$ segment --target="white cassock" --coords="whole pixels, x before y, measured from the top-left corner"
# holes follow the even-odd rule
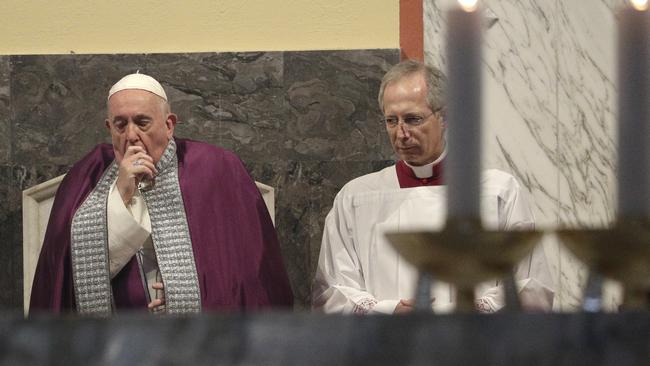
[[[416,269],[396,253],[383,233],[443,229],[446,217],[446,186],[429,186],[410,188],[400,188],[395,165],[379,171],[357,178],[346,184],[337,195],[331,210],[326,218],[317,272],[313,283],[312,304],[314,310],[330,313],[375,313],[392,314],[400,299],[414,299],[418,273]],[[486,170],[482,177],[481,207],[483,223],[487,229],[534,229],[534,218],[519,184],[515,178],[509,174],[498,170]],[[515,274],[521,295],[527,299],[526,304],[550,311],[554,292],[550,270],[540,245],[532,254],[517,266]],[[477,303],[482,311],[496,311],[504,305],[502,285],[495,280],[477,287]],[[433,309],[437,312],[445,312],[453,309],[455,292],[450,285],[436,281],[432,287]]]

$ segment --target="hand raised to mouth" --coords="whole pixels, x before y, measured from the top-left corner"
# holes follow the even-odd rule
[[[135,192],[139,187],[140,183],[151,188],[154,177],[158,172],[153,162],[153,158],[147,154],[144,148],[140,146],[129,146],[126,151],[120,163],[116,185],[124,203],[130,202]]]

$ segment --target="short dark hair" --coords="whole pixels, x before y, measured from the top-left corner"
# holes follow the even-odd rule
[[[412,74],[420,72],[424,73],[427,87],[427,104],[432,111],[436,111],[443,110],[446,106],[446,100],[447,78],[439,69],[416,60],[405,60],[393,66],[384,76],[381,83],[378,96],[378,102],[382,115],[384,112],[383,100],[385,88],[392,82]]]

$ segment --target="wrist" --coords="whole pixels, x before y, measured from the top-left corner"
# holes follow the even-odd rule
[[[125,206],[128,206],[131,202],[133,197],[133,193],[132,190],[125,189],[121,187],[118,186],[118,192]]]

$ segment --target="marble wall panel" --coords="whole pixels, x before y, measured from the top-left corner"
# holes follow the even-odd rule
[[[10,100],[10,66],[9,57],[0,55],[0,252],[3,259],[0,268],[0,309],[7,308],[18,308],[15,278],[15,267],[17,263],[15,252],[17,247],[14,233],[15,221],[15,205],[12,199],[16,195],[11,172],[13,167],[7,164],[10,158],[11,144],[10,121],[11,117]],[[23,258],[18,258],[21,262]]]
[[[557,208],[560,202],[557,184],[556,153],[557,98],[556,75],[557,64],[552,35],[554,6],[553,2],[484,0],[486,22],[484,32],[483,65],[483,166],[505,170],[515,175],[521,184],[526,187],[538,228],[555,227],[558,221]],[[445,13],[456,2],[427,0],[424,4],[425,16],[425,59],[431,63],[445,69],[446,26]],[[559,245],[555,236],[546,236],[542,243],[555,284],[561,281],[559,257]]]
[[[610,225],[615,219],[616,191],[615,171],[617,162],[616,121],[616,27],[614,11],[617,5],[614,1],[589,3],[557,1],[556,38],[558,65],[558,146],[557,151],[560,201],[567,204],[559,206],[558,221],[567,226],[576,227],[601,227]],[[587,268],[563,246],[559,246],[559,262],[562,275],[560,301],[563,309],[573,309],[579,306],[588,274]],[[612,307],[611,296],[607,296],[606,306]]]
[[[363,57],[352,52],[342,52],[338,53],[322,52],[308,52],[286,53],[285,72],[286,97],[292,116],[287,122],[287,146],[295,151],[299,159],[310,160],[329,160],[362,161],[384,159],[391,156],[392,152],[381,123],[376,97],[380,82],[383,75],[391,65],[399,61],[397,56],[386,59],[382,51],[370,51]]]
[[[311,282],[315,273],[320,249],[323,225],[327,214],[331,208],[333,198],[341,187],[351,178],[378,170],[393,162],[389,160],[372,162],[352,161],[310,161],[277,161],[269,163],[246,163],[247,167],[253,176],[276,187],[276,226],[286,265],[297,302],[295,308],[307,310],[311,301]]]
[[[11,148],[11,138],[10,121],[11,117],[10,100],[10,81],[11,65],[9,61],[11,59],[7,56],[0,56],[0,165],[8,162],[10,158]]]
[[[283,126],[287,113],[284,107],[283,96],[283,54],[278,52],[272,53],[250,53],[188,54],[152,55],[149,59],[148,68],[164,85],[172,102],[172,107],[179,117],[177,136],[207,141],[237,152],[243,160],[248,161],[264,155],[287,159],[291,155],[279,141],[283,140],[282,133]]]
[[[65,55],[61,56],[12,56],[12,86],[11,101],[14,118],[12,124],[14,132],[13,162],[28,164],[35,160],[41,163],[66,164],[78,160],[98,142],[109,141],[104,122],[106,117],[105,103],[107,92],[111,85],[122,76],[137,69],[134,65],[143,65],[145,56],[139,55],[113,56],[96,57],[92,55]]]
[[[109,140],[104,126],[106,94],[111,85],[124,75],[138,70],[156,77],[165,87],[174,111],[180,116],[175,135],[209,142],[233,150],[241,157],[254,179],[273,186],[276,193],[276,224],[286,266],[294,289],[297,309],[309,309],[311,280],[316,268],[324,219],[337,192],[348,180],[389,165],[392,152],[377,107],[376,96],[381,78],[386,70],[399,59],[399,50],[354,50],[348,51],[103,55],[11,56],[9,79],[11,87],[6,104],[13,110],[8,125],[15,137],[9,164],[1,165],[0,208],[1,249],[0,266],[4,271],[0,277],[0,306],[22,308],[22,263],[21,190],[63,173],[97,143]]]
[[[503,0],[485,0],[486,25],[493,24],[485,30],[483,63],[484,69],[484,165],[493,166],[514,173],[530,192],[539,227],[553,229],[561,226],[600,227],[609,225],[614,220],[616,147],[615,114],[616,93],[615,82],[615,11],[624,1],[615,0],[563,2],[559,0],[546,2]],[[556,281],[558,310],[571,310],[579,306],[587,274],[585,267],[563,247],[554,234],[544,237],[544,248]],[[425,52],[427,61],[444,67],[445,11],[454,2],[426,0],[425,5]]]
[[[616,42],[616,27],[614,15],[609,7],[598,3],[588,6],[584,2],[567,2],[557,1],[556,38],[558,64],[557,73],[558,89],[558,165],[561,201],[569,203],[560,207],[560,222],[571,225],[603,227],[611,223],[615,215],[616,185],[614,173],[617,162],[616,143],[616,62],[615,58]]]
[[[495,22],[484,32],[483,67],[483,154],[482,165],[487,168],[497,168],[513,173],[531,194],[535,216],[540,225],[554,225],[557,219],[555,213],[558,202],[557,196],[555,162],[556,138],[553,127],[556,120],[556,91],[554,83],[556,64],[550,33],[553,6],[547,2],[525,1],[497,1],[482,1],[488,9],[485,17]],[[445,55],[447,27],[445,13],[456,1],[438,1],[428,0],[424,2],[425,30],[425,60],[443,70],[447,67]]]
[[[21,204],[22,190],[55,177],[66,172],[70,166],[46,165],[23,166],[19,165],[0,165],[0,254],[0,302],[0,308],[20,309],[22,305],[22,266],[23,262],[22,253],[22,208]]]
[[[19,246],[17,244],[23,241],[16,242],[14,230],[15,222],[15,202],[16,190],[13,183],[11,166],[2,164],[0,167],[0,251],[3,265],[0,266],[0,309],[7,308],[18,308],[16,293],[15,283],[17,279],[14,272],[14,268],[17,264],[14,253]]]

